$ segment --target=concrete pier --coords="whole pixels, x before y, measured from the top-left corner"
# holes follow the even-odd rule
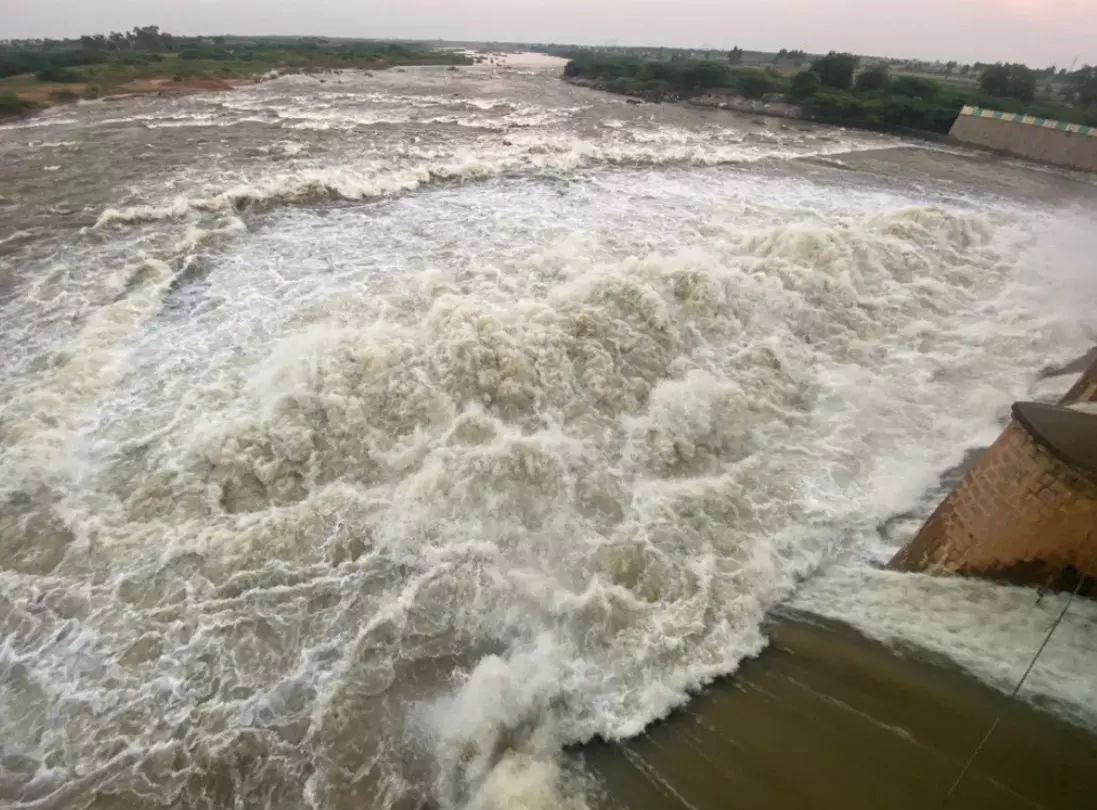
[[[1089,593],[1097,576],[1097,416],[1065,407],[1031,403],[1016,403],[1012,422],[918,532],[914,539],[893,558],[891,566],[899,570],[965,574],[1057,589],[1073,589],[1083,577],[1083,588]]]
[[[1073,169],[1097,172],[1097,128],[1023,114],[1005,113],[968,106],[963,108],[950,132],[950,138],[958,143],[992,150],[1032,160]]]

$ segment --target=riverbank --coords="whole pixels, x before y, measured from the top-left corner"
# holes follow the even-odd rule
[[[200,76],[177,79],[166,76],[138,79],[113,86],[110,91],[105,92],[86,83],[78,84],[67,84],[62,86],[39,84],[30,86],[16,97],[25,105],[21,115],[25,116],[47,109],[55,105],[93,99],[114,100],[143,95],[178,96],[201,92],[225,91],[256,83],[262,80],[261,76],[233,78]]]
[[[382,71],[393,67],[427,65],[471,65],[475,60],[467,54],[447,51],[430,51],[404,56],[356,56],[330,51],[267,53],[247,58],[227,58],[216,51],[208,58],[189,58],[183,54],[149,54],[145,60],[134,63],[105,62],[52,72],[25,73],[0,78],[0,122],[28,117],[56,105],[74,103],[82,100],[113,99],[144,95],[181,96],[194,93],[224,91],[256,83],[266,78],[289,74],[319,74],[341,70]]]
[[[674,715],[626,743],[588,745],[581,757],[605,785],[609,807],[633,810],[724,810],[732,796],[740,810],[785,810],[792,807],[910,810],[938,807],[1007,810],[1037,807],[1068,810],[1088,805],[1097,791],[1097,775],[1090,766],[1097,757],[1097,736],[987,686],[947,662],[919,652],[897,650],[864,637],[846,625],[791,612],[775,619],[767,629],[772,643],[757,659],[746,662],[733,677],[719,681]],[[999,724],[948,804],[941,804],[972,753],[996,719]]]
[[[961,110],[969,106],[1087,124],[1097,120],[1093,111],[1067,106],[1054,99],[994,96],[980,87],[966,87],[915,76],[892,76],[885,65],[863,65],[857,56],[833,53],[814,61],[809,69],[793,73],[771,65],[747,67],[717,59],[658,59],[578,50],[565,68],[564,77],[591,87],[645,101],[700,103],[743,112],[776,115],[826,124],[945,141]]]
[[[771,94],[759,99],[751,99],[729,90],[716,90],[697,95],[682,94],[659,88],[645,88],[634,87],[615,90],[610,82],[564,76],[564,80],[573,85],[622,95],[640,102],[659,103],[688,103],[695,106],[716,108],[751,114],[805,121],[811,121],[811,117],[799,106],[789,102],[783,95]]]
[[[628,97],[638,103],[677,103],[700,107],[725,110],[743,114],[777,118],[809,124],[819,124],[845,127],[915,138],[936,143],[949,143],[947,135],[911,127],[889,126],[851,119],[821,116],[812,113],[783,94],[775,93],[767,94],[760,98],[749,98],[731,89],[712,89],[696,95],[679,93],[658,88],[648,89],[633,87],[623,87],[609,82],[563,76],[564,81],[577,86]]]

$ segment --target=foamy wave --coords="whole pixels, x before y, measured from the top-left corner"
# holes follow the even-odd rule
[[[890,644],[913,645],[947,657],[1003,691],[1010,692],[1016,686],[1068,598],[1066,594],[1049,594],[1038,600],[1036,591],[960,577],[946,577],[835,567],[794,598],[794,606],[849,623],[868,636]],[[1056,630],[1019,696],[1034,703],[1051,704],[1085,727],[1097,727],[1097,687],[1088,672],[1079,671],[1078,662],[1097,660],[1097,603],[1084,599],[1074,600],[1064,622]]]
[[[4,311],[8,378],[0,411],[0,724],[5,730],[5,785],[26,806],[90,807],[105,794],[189,809],[277,797],[285,805],[444,808],[580,807],[601,802],[564,752],[574,741],[628,738],[764,648],[763,618],[830,561],[865,558],[877,524],[916,501],[963,447],[997,433],[995,410],[1027,385],[1019,371],[1072,344],[1058,296],[1084,289],[1083,273],[1052,296],[1030,267],[1059,274],[1088,246],[1047,233],[1040,213],[975,198],[956,206],[928,193],[798,180],[793,171],[696,171],[696,167],[877,147],[879,138],[746,135],[643,123],[588,130],[439,131],[418,141],[389,133],[300,140],[314,147],[277,162],[251,142],[226,178],[204,163],[148,180],[147,206],[107,209],[93,232],[74,238]],[[836,569],[808,588],[800,605],[848,617],[882,602],[886,588]],[[491,117],[487,111],[437,107],[455,83],[444,70],[373,80],[400,88],[415,116]],[[239,97],[181,101],[172,114],[225,101],[291,109],[318,81],[283,79]],[[1058,654],[1040,689],[1077,693],[1093,665]],[[381,197],[383,204],[291,206],[246,224],[236,213],[254,204]],[[879,610],[884,635],[901,635],[902,594]],[[949,598],[923,583],[931,609],[924,626],[946,621]],[[536,86],[528,81],[501,115],[541,113],[520,103]],[[976,597],[973,613],[1020,608]],[[109,230],[109,224],[177,219],[162,226]],[[969,620],[1001,636],[1014,622]],[[968,645],[967,625],[941,647]]]
[[[348,169],[315,169],[257,179],[204,197],[180,197],[168,203],[105,209],[98,219],[95,227],[182,218],[193,212],[229,212],[253,205],[326,199],[364,200],[408,192],[433,183],[476,181],[514,174],[556,174],[599,164],[665,166],[684,165],[711,166],[844,153],[870,147],[838,142],[797,149],[740,144],[718,147],[695,145],[668,145],[664,136],[658,146],[629,143],[602,145],[572,138],[511,135],[504,142],[504,149],[456,156],[447,159],[410,165],[397,171],[364,173]]]
[[[78,123],[78,119],[70,117],[54,116],[45,114],[29,120],[15,123],[0,124],[0,128],[14,130],[46,128],[46,127],[70,125]]]
[[[0,239],[0,246],[11,243],[14,243],[30,239],[35,235],[33,230],[18,230],[5,237]]]
[[[864,211],[723,231],[712,225],[706,246],[594,264],[541,261],[504,284],[496,272],[423,273],[373,296],[353,296],[343,324],[292,328],[230,393],[218,382],[191,389],[169,419],[148,421],[99,475],[113,506],[98,513],[114,527],[103,553],[150,577],[163,568],[161,547],[147,541],[169,530],[173,558],[200,559],[210,617],[246,615],[248,601],[283,588],[324,604],[338,656],[298,645],[280,654],[309,662],[307,674],[271,683],[258,660],[239,659],[226,682],[265,677],[262,697],[211,703],[237,722],[280,729],[307,711],[310,743],[326,763],[310,780],[311,796],[322,805],[345,793],[362,761],[375,762],[373,802],[410,792],[396,739],[433,763],[429,794],[444,807],[583,806],[586,788],[561,758],[561,746],[593,737],[627,738],[687,700],[690,693],[762,650],[764,615],[833,552],[852,527],[878,518],[869,484],[877,443],[911,453],[903,427],[933,386],[911,385],[911,373],[865,355],[933,319],[939,341],[965,341],[951,317],[973,301],[973,284],[993,285],[1005,272],[993,222],[976,214],[918,205],[876,214]],[[405,668],[450,656],[462,660],[451,689],[420,692]],[[231,306],[186,329],[172,356],[219,342],[215,322],[244,308]],[[256,291],[244,265],[219,277],[213,296],[229,303]],[[162,592],[142,585],[150,631],[164,645]],[[182,662],[162,655],[139,665],[159,678],[180,677]],[[385,730],[348,749],[346,718]],[[347,297],[334,290],[305,308],[324,312]],[[280,600],[269,606],[293,626],[305,620]],[[128,703],[151,706],[154,698],[130,688]],[[931,301],[920,287],[928,274],[940,285]],[[63,579],[76,560],[66,557],[52,572]],[[856,367],[858,395],[840,381]],[[418,707],[409,715],[393,710],[394,702]],[[836,437],[856,417],[860,431]],[[223,628],[226,644],[246,638]]]

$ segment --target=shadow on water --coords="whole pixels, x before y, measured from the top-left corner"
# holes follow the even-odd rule
[[[769,629],[773,644],[758,659],[746,662],[737,674],[712,686],[683,709],[636,739],[621,743],[587,745],[580,754],[605,785],[604,807],[637,810],[737,808],[743,810],[785,810],[789,808],[841,808],[853,810],[1064,808],[1090,807],[1097,792],[1097,736],[984,685],[944,661],[896,650],[869,640],[844,625],[801,615],[777,618]],[[988,728],[999,716],[1002,720],[954,795],[946,802],[946,794]]]

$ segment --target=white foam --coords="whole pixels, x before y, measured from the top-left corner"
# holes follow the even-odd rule
[[[503,115],[552,116],[505,134],[450,130],[437,138],[342,142],[301,134],[308,148],[227,170],[197,165],[133,191],[142,203],[116,206],[5,308],[5,401],[0,415],[4,550],[0,720],[42,781],[86,800],[99,779],[200,805],[224,762],[265,762],[265,778],[305,801],[324,807],[347,795],[376,808],[428,797],[446,807],[582,807],[590,793],[560,751],[568,742],[631,736],[764,647],[763,619],[808,577],[840,560],[798,597],[798,606],[855,622],[878,637],[913,640],[1002,685],[1050,606],[1029,615],[1028,592],[878,573],[860,562],[885,556],[875,526],[913,505],[965,448],[994,438],[1002,408],[1032,385],[1041,367],[1088,347],[1093,311],[1060,305],[1090,282],[1067,267],[1089,252],[1084,219],[976,197],[966,200],[869,184],[812,182],[757,161],[879,147],[879,138],[791,136],[759,142],[738,133],[648,122],[573,132],[574,106],[537,107],[515,98]],[[1056,651],[1032,686],[1077,718],[1090,717],[1091,644]],[[414,115],[493,113],[441,110],[446,72],[422,71],[377,97]],[[282,98],[316,82],[281,79],[218,104]],[[327,205],[329,199],[373,201],[369,206]],[[329,95],[319,105],[358,103]]]
[[[959,577],[947,578],[836,566],[797,595],[792,605],[850,623],[870,637],[889,643],[917,647],[946,657],[1007,693],[1015,688],[1069,598],[1067,594],[1048,594],[1039,599],[1034,589],[1013,587]],[[1063,623],[1058,626],[1019,695],[1024,699],[1049,705],[1085,726],[1097,727],[1097,687],[1087,668],[1097,657],[1097,606],[1089,599],[1074,600]]]

